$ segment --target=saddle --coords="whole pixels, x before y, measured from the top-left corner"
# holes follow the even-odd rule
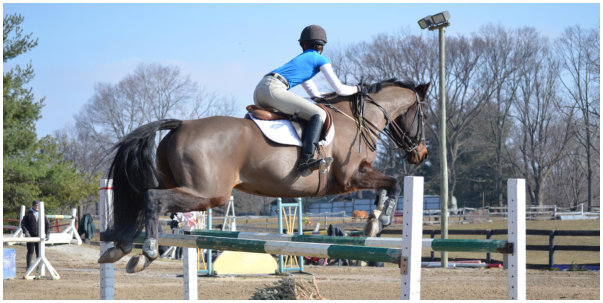
[[[303,126],[306,122],[293,116],[281,112],[276,109],[272,108],[266,108],[255,105],[248,105],[246,109],[255,119],[270,121],[275,120],[287,120],[291,121],[298,134],[299,138],[302,138],[302,132]],[[326,115],[326,119],[321,133],[321,139],[325,139],[327,135],[332,127],[333,123],[331,113],[324,105],[320,104],[315,104],[325,111]],[[249,119],[248,115],[245,117]]]

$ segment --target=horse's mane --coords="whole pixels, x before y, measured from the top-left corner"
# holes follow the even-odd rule
[[[368,93],[376,93],[380,92],[383,88],[391,86],[397,86],[414,90],[417,85],[412,81],[401,81],[396,78],[390,78],[392,79],[387,79],[373,84],[365,85]],[[332,101],[341,97],[334,92],[327,94],[323,97],[327,101]]]
[[[396,78],[393,78],[385,80],[379,82],[368,85],[367,88],[368,93],[376,93],[380,91],[385,87],[392,86],[397,86],[410,89],[413,90],[415,89],[416,85],[413,81],[401,81]]]

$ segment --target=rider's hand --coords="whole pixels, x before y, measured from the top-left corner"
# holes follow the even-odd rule
[[[357,85],[358,93],[362,95],[366,95],[368,94],[368,90],[366,86],[364,84],[360,83],[361,84]]]
[[[317,103],[325,103],[326,101],[326,99],[321,95],[322,96],[317,96],[311,97],[312,100]]]

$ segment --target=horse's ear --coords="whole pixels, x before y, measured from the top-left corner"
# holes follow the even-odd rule
[[[428,83],[420,84],[415,88],[421,99],[422,100],[424,99],[430,87],[431,83],[430,82]]]

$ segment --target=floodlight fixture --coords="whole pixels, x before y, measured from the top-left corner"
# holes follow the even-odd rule
[[[450,15],[448,11],[445,11],[434,15],[428,16],[427,16],[419,20],[418,23],[421,28],[422,29],[429,28],[429,30],[433,30],[441,27],[445,27],[449,25],[448,19],[449,20],[450,19]]]

